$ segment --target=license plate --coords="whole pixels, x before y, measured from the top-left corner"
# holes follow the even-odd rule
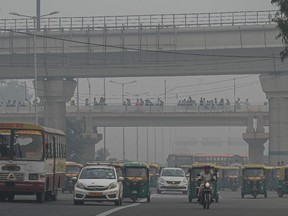
[[[175,185],[171,184],[172,185],[168,185],[168,187],[173,188],[177,188],[178,186],[179,185]]]
[[[91,196],[100,196],[104,195],[100,192],[92,192],[88,194]]]

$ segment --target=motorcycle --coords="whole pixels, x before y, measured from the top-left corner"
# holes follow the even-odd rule
[[[206,181],[204,184],[204,186],[202,190],[201,198],[201,202],[203,206],[203,209],[209,209],[212,199],[212,186],[211,182]]]

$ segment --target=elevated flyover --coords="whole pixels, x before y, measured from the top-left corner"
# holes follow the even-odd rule
[[[33,34],[37,35],[36,45],[38,72],[38,77],[47,79],[64,78],[123,77],[170,76],[245,74],[279,73],[286,72],[287,64],[280,61],[279,54],[283,47],[281,40],[277,39],[278,30],[272,20],[276,11],[252,11],[248,12],[215,13],[197,14],[172,14],[102,17],[73,17],[41,18],[41,31],[34,32],[33,21],[28,19],[18,19],[0,20],[0,79],[34,79]]]
[[[197,127],[201,126],[210,127],[218,126],[222,127],[227,126],[247,127],[248,119],[257,116],[264,116],[264,126],[269,126],[268,105],[243,105],[236,108],[233,106],[227,106],[211,108],[208,108],[196,106],[179,106],[175,105],[155,106],[125,106],[114,104],[115,105],[88,107],[90,106],[80,106],[79,111],[78,112],[76,107],[67,106],[67,118],[74,119],[84,119],[87,123],[87,130],[89,125],[93,127],[134,127],[138,126],[143,127],[150,127],[154,126],[158,127],[177,126]],[[34,107],[5,108],[1,106],[0,111],[0,122],[22,122],[33,123],[35,118]],[[39,116],[43,118],[44,107],[38,107]]]

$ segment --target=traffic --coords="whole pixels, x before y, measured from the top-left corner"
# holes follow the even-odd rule
[[[59,194],[69,200],[70,205],[80,206],[84,205],[107,206],[119,206],[130,207],[129,203],[141,204],[145,202],[151,205],[161,199],[168,198],[177,200],[180,194],[183,203],[199,203],[198,208],[207,209],[216,208],[219,202],[232,194],[242,200],[250,199],[275,197],[281,198],[288,194],[288,166],[266,166],[262,164],[248,164],[246,158],[241,156],[205,155],[194,155],[190,156],[170,155],[167,160],[169,166],[164,166],[159,164],[130,161],[92,161],[82,164],[66,160],[65,147],[65,134],[57,130],[30,124],[6,123],[0,123],[0,201],[7,203],[16,202],[17,198],[24,199],[23,195],[35,195],[35,203],[40,203],[58,200]],[[185,164],[189,159],[192,164]],[[67,194],[71,194],[68,199]]]

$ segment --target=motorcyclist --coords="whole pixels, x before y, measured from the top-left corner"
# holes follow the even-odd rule
[[[208,164],[207,166],[205,166],[203,171],[200,174],[197,180],[201,182],[200,185],[199,195],[198,202],[202,201],[201,200],[205,182],[210,182],[210,183],[214,181],[215,181],[215,176],[213,172],[212,170],[211,172],[211,168]]]

